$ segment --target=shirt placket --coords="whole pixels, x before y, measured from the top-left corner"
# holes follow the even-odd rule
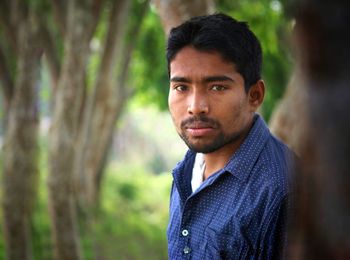
[[[182,256],[182,259],[190,259],[193,251],[193,246],[190,239],[191,233],[191,228],[190,230],[191,225],[190,221],[191,209],[191,204],[190,197],[185,203],[183,208],[182,215],[179,232],[179,240],[181,241],[179,250]]]

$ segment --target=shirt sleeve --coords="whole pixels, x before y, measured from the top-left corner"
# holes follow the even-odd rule
[[[262,238],[259,251],[259,255],[258,259],[283,259],[287,240],[286,231],[287,233],[287,223],[288,203],[287,196],[285,196],[276,207],[275,207],[271,216],[267,223],[265,231]]]

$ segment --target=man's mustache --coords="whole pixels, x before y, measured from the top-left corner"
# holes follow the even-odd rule
[[[207,117],[203,115],[198,115],[200,116],[196,116],[190,117],[186,119],[181,122],[181,128],[218,128],[220,127],[220,123],[217,121],[213,119]]]

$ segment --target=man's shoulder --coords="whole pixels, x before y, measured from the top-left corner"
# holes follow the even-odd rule
[[[255,175],[258,174],[264,181],[267,186],[274,189],[278,190],[284,194],[289,193],[290,189],[290,184],[293,174],[295,168],[296,160],[296,156],[294,152],[285,144],[277,138],[272,135],[271,134],[262,150],[254,169],[260,173],[255,173]]]
[[[280,163],[277,165],[288,165],[293,162],[296,158],[296,156],[294,152],[289,148],[287,144],[286,144],[276,137],[273,135],[271,133],[268,139],[262,152],[264,155],[270,158],[270,161],[276,163],[276,162]]]

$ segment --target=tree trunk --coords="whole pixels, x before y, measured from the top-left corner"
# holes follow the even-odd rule
[[[14,83],[11,76],[8,66],[8,63],[5,55],[1,47],[3,46],[0,46],[0,77],[3,91],[3,112],[2,125],[4,129],[8,124],[8,118],[10,106],[10,102],[12,99],[13,94],[14,90]]]
[[[38,131],[38,107],[37,100],[40,59],[41,54],[38,45],[37,27],[34,23],[31,13],[27,13],[24,6],[18,4],[16,12],[19,14],[17,24],[18,31],[17,36],[18,43],[17,68],[17,77],[15,85],[14,93],[10,101],[8,113],[8,122],[3,150],[4,165],[3,188],[3,204],[4,230],[7,258],[10,259],[32,259],[31,248],[30,225],[31,214],[36,195],[38,176],[38,146],[37,141]]]
[[[349,26],[349,2],[337,0],[321,4],[315,0],[299,0],[293,3],[296,22],[295,32],[298,82],[291,84],[282,104],[290,104],[284,113],[282,105],[276,115],[280,122],[275,130],[283,134],[290,146],[296,148],[300,156],[301,171],[297,172],[296,213],[296,218],[289,235],[289,259],[350,259],[349,223],[350,215],[349,199],[350,195],[350,163],[349,159],[350,149],[350,125],[349,121],[350,99],[349,83],[350,57],[349,45],[350,37],[345,32]],[[324,21],[328,13],[338,14]],[[284,130],[286,124],[291,126],[290,132]]]
[[[309,125],[309,112],[307,109],[306,105],[310,98],[305,87],[305,83],[300,72],[301,71],[295,71],[291,78],[290,82],[287,87],[284,95],[272,114],[269,124],[271,132],[287,144],[294,151],[299,155],[303,154],[309,149],[308,138],[310,126]]]
[[[55,259],[80,259],[80,250],[78,234],[76,223],[76,216],[73,192],[73,166],[75,154],[75,146],[77,138],[80,115],[85,86],[84,83],[85,69],[89,52],[90,30],[92,21],[91,12],[91,3],[88,1],[67,1],[67,17],[64,47],[64,54],[60,77],[56,94],[54,112],[50,133],[49,148],[49,174],[48,179],[49,201],[49,205],[52,222],[52,227]]]
[[[75,165],[78,176],[77,182],[79,191],[84,194],[81,198],[86,199],[85,204],[91,205],[96,199],[95,189],[96,183],[96,175],[97,169],[100,165],[105,152],[103,148],[106,146],[106,136],[113,128],[115,121],[115,114],[120,102],[119,98],[123,96],[123,88],[117,93],[118,87],[114,85],[113,75],[117,58],[121,53],[121,48],[123,37],[123,28],[125,28],[123,22],[127,17],[130,1],[124,0],[113,2],[105,45],[100,68],[93,94],[88,101],[83,123],[81,130],[80,140],[79,140]]]
[[[188,19],[195,16],[205,15],[214,12],[215,8],[214,1],[212,0],[195,0],[191,1],[181,0],[152,0],[155,5],[161,18],[162,23],[166,34],[169,34],[170,30],[174,27],[178,25]]]
[[[80,141],[77,154],[76,169],[77,184],[79,191],[80,202],[88,208],[93,208],[98,205],[100,190],[100,185],[102,178],[104,166],[106,162],[106,156],[109,150],[110,144],[113,137],[115,123],[121,113],[129,94],[125,88],[131,54],[135,44],[135,40],[125,45],[125,21],[129,12],[130,5],[130,1],[124,0],[123,1],[115,2],[112,8],[106,40],[100,69],[93,94],[88,102]],[[141,11],[138,17],[138,22],[133,25],[128,32],[133,38],[137,37],[144,16],[148,7],[148,1],[144,1],[140,7]],[[118,69],[118,76],[114,77],[114,73],[116,66]]]

